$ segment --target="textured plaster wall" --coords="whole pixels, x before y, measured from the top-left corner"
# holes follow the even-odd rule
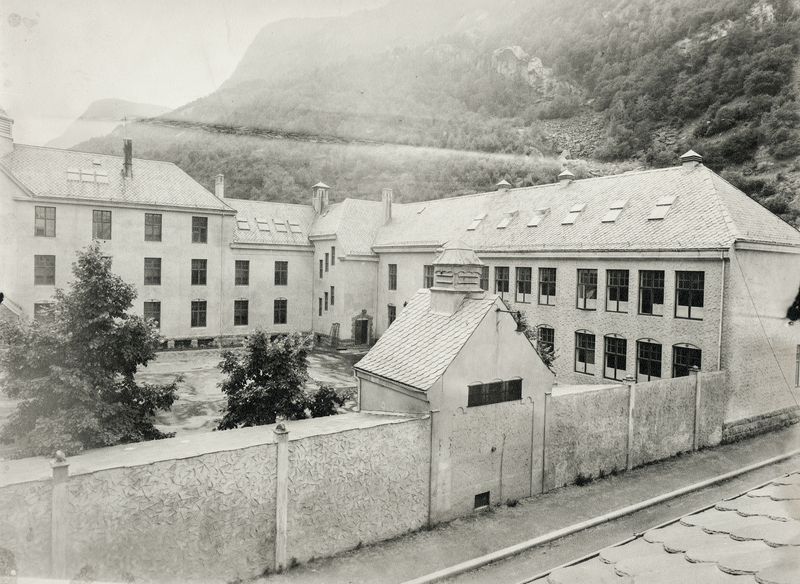
[[[50,481],[37,481],[4,486],[0,491],[0,547],[8,549],[14,554],[17,566],[28,568],[28,574],[49,574],[49,563],[51,540],[51,507],[52,485]]]
[[[388,327],[388,304],[393,304],[396,308],[396,315],[399,317],[404,307],[404,303],[410,300],[418,290],[424,287],[424,265],[431,265],[437,254],[433,250],[429,252],[381,253],[377,271],[377,294],[375,332],[378,338]],[[389,279],[388,264],[397,264],[397,290],[389,290],[388,285]]]
[[[418,528],[426,523],[428,512],[430,441],[430,418],[326,435],[314,436],[289,442],[289,493],[287,557],[303,562],[313,557],[323,557],[355,547],[360,543],[368,544],[387,539]]]

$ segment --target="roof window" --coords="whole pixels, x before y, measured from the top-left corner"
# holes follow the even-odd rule
[[[80,170],[76,168],[68,168],[67,171],[67,180],[70,181],[80,181]]]
[[[467,229],[468,230],[475,230],[480,224],[487,216],[487,215],[488,214],[484,213],[475,217],[475,218]]]
[[[299,223],[295,222],[289,222],[289,226],[292,233],[302,233]]]
[[[655,208],[648,217],[648,220],[661,220],[665,218],[677,198],[675,195],[670,195],[659,198]]]
[[[503,229],[507,227],[512,220],[516,215],[518,211],[514,211],[507,213],[505,213],[503,217],[496,227],[498,229]]]
[[[567,216],[562,220],[561,225],[570,225],[574,224],[577,219],[584,210],[587,204],[575,204],[570,210]]]
[[[237,218],[236,220],[238,229],[241,230],[250,230],[250,226],[248,220],[245,218]]]
[[[283,221],[281,221],[273,219],[273,222],[275,226],[276,231],[284,233],[287,232],[286,223]]]
[[[606,213],[601,220],[601,222],[606,223],[611,223],[616,221],[619,216],[626,207],[628,202],[627,200],[619,200],[614,202]]]
[[[268,220],[259,218],[256,218],[256,220],[259,231],[264,231],[269,232],[270,230],[269,224]]]
[[[107,171],[102,169],[95,169],[96,182],[99,183],[108,184],[109,180]]]
[[[94,182],[95,178],[94,172],[93,170],[81,169],[80,173],[81,175],[81,182]]]
[[[527,225],[529,227],[538,227],[541,222],[550,212],[550,208],[541,208],[534,210],[533,215]]]

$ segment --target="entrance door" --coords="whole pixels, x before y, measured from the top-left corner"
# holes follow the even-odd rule
[[[366,319],[357,319],[355,325],[356,323],[355,332],[355,340],[356,344],[364,345],[368,343],[368,325],[369,321]]]

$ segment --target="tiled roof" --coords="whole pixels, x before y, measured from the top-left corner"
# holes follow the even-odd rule
[[[15,149],[0,160],[0,165],[35,196],[142,204],[164,205],[196,209],[228,210],[226,205],[179,168],[171,163],[133,158],[132,166],[133,179],[124,180],[121,174],[123,157],[13,144]],[[105,172],[108,183],[68,179],[68,169]]]
[[[441,376],[497,300],[497,296],[486,294],[481,296],[467,297],[456,312],[449,316],[430,312],[430,290],[425,289],[417,292],[395,321],[380,338],[373,348],[356,364],[355,368],[425,391]]]
[[[234,243],[309,245],[308,239],[315,217],[314,210],[311,206],[292,204],[226,198],[225,202],[236,211],[236,225],[234,235]],[[240,221],[245,221],[248,229],[240,229]],[[292,226],[296,226],[293,232]]]
[[[703,511],[685,516],[667,526],[646,531],[643,536],[627,543],[602,550],[596,558],[550,572],[546,581],[552,584],[580,582],[634,582],[644,584],[688,582],[747,584],[764,583],[787,584],[800,582],[800,472],[795,472],[730,500],[723,501]]]
[[[379,229],[383,223],[383,204],[380,202],[356,199],[346,199],[340,203],[333,204],[328,209],[316,222],[310,235],[315,236],[335,235],[345,255],[362,255],[373,254],[371,247]]]
[[[442,244],[448,240],[462,239],[477,251],[598,250],[720,249],[729,247],[738,238],[767,242],[800,245],[800,233],[746,196],[703,165],[690,169],[677,167],[575,181],[567,185],[552,184],[394,206],[392,221],[378,231],[374,245]],[[659,201],[670,196],[676,197],[664,219],[648,219]],[[615,221],[602,221],[616,201],[624,202],[624,208]],[[586,205],[571,225],[561,223],[578,205]],[[539,209],[547,211],[537,227],[528,226]],[[483,218],[473,230],[467,229],[479,219]],[[507,225],[503,228],[497,228],[505,218]]]

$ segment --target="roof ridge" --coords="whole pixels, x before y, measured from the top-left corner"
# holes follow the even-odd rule
[[[266,201],[254,199],[247,199],[236,197],[226,197],[225,200],[236,201],[242,201],[248,203],[263,203],[281,205],[302,207],[311,209],[312,207],[308,205],[300,203],[292,203],[276,201]]]
[[[20,148],[54,151],[75,154],[84,154],[109,158],[124,160],[124,156],[79,150],[74,150],[62,148],[24,144],[14,142],[14,148],[22,147]],[[136,157],[132,157],[132,161],[141,161],[178,167],[175,163],[169,161]]]
[[[731,216],[726,205],[725,205],[719,192],[714,183],[714,178],[711,170],[702,165],[702,171],[706,171],[704,173],[703,181],[709,184],[713,199],[718,207],[723,219],[726,228],[732,240],[730,243],[738,239],[741,234],[735,222]]]

